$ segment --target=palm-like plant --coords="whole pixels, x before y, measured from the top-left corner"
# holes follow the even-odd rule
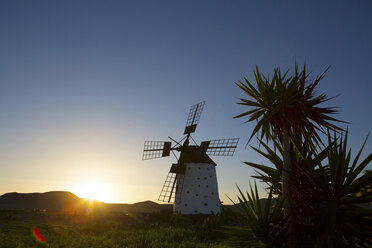
[[[244,83],[239,80],[236,84],[250,99],[240,98],[239,104],[254,108],[234,117],[237,118],[249,116],[247,122],[256,121],[257,123],[249,139],[249,140],[255,135],[261,133],[260,139],[275,140],[280,143],[283,150],[283,157],[284,163],[282,171],[283,185],[284,207],[286,215],[290,216],[291,204],[291,197],[289,181],[289,175],[291,172],[291,157],[293,152],[293,148],[298,149],[301,145],[304,139],[311,133],[314,142],[311,147],[313,149],[322,142],[320,137],[316,130],[324,133],[326,129],[337,131],[343,130],[330,122],[335,121],[340,121],[329,115],[337,112],[335,108],[318,106],[329,100],[325,94],[315,95],[315,88],[323,77],[328,69],[326,70],[312,82],[309,81],[309,75],[306,71],[306,65],[300,73],[296,64],[295,67],[295,74],[287,77],[288,71],[282,74],[279,68],[274,69],[274,73],[273,78],[265,77],[256,66],[255,76],[256,88],[244,77]],[[292,225],[289,229],[294,229]]]
[[[257,66],[254,73],[257,87],[255,87],[244,77],[244,83],[239,80],[236,84],[250,99],[241,98],[238,104],[251,107],[252,109],[236,116],[234,118],[249,116],[247,122],[258,121],[249,139],[261,132],[261,139],[265,138],[270,141],[273,138],[277,139],[284,146],[286,134],[293,144],[298,144],[302,142],[301,138],[307,136],[308,133],[317,130],[325,133],[325,130],[343,130],[329,121],[341,122],[329,115],[337,112],[334,107],[320,107],[319,105],[331,99],[324,94],[315,96],[315,88],[328,70],[328,68],[312,82],[309,81],[309,74],[306,73],[306,65],[300,73],[296,64],[294,75],[287,77],[288,71],[282,75],[280,68],[275,68],[273,78],[266,77],[261,74]],[[322,142],[318,134],[314,132],[314,141],[318,142]]]

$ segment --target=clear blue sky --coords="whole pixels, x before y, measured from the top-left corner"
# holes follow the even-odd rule
[[[330,70],[317,90],[330,96],[341,95],[327,104],[340,107],[338,118],[350,122],[350,144],[356,151],[371,128],[372,56],[372,3],[368,1],[20,1],[0,1],[0,195],[10,191],[27,192],[61,190],[80,191],[82,182],[99,182],[113,193],[100,199],[111,202],[134,202],[144,200],[156,200],[173,158],[141,161],[144,140],[166,140],[168,135],[177,139],[181,138],[190,106],[205,99],[206,105],[194,138],[198,141],[220,138],[241,137],[241,143],[234,157],[215,158],[222,201],[228,201],[224,194],[234,197],[237,184],[247,189],[253,170],[243,165],[240,161],[266,162],[249,148],[244,148],[254,124],[242,124],[243,120],[235,120],[231,118],[245,110],[235,102],[243,95],[233,83],[244,78],[253,79],[253,71],[256,63],[264,73],[271,73],[276,66],[293,71],[295,57],[301,66],[305,61],[315,77],[331,64]],[[365,154],[371,151],[372,141],[368,141]]]

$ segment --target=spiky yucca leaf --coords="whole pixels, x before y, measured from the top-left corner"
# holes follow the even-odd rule
[[[237,240],[244,241],[241,237],[244,233],[250,237],[259,241],[266,247],[283,247],[285,244],[287,228],[287,221],[283,213],[283,200],[280,198],[274,199],[271,190],[265,203],[261,204],[258,193],[257,187],[256,183],[254,189],[250,184],[250,192],[243,193],[238,186],[239,193],[238,198],[240,205],[234,204],[241,207],[243,214],[242,223],[248,227],[246,228],[237,227],[233,228],[229,227],[225,228],[225,232],[229,234],[235,241]]]
[[[261,146],[265,147],[266,153],[252,146],[250,147],[264,157],[274,166],[274,168],[269,166],[259,164],[250,162],[244,162],[245,164],[250,166],[256,169],[256,174],[252,177],[260,180],[268,185],[267,189],[272,191],[274,195],[282,195],[282,180],[283,158],[282,160],[283,153],[282,149],[279,144],[275,143],[276,145],[276,149],[281,154],[279,155],[272,149],[261,140],[259,140]]]

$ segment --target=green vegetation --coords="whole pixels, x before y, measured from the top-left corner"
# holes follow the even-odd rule
[[[228,210],[227,214],[210,216],[184,216],[158,213],[126,216],[125,221],[121,221],[123,213],[112,213],[105,215],[87,216],[83,219],[72,214],[54,213],[42,213],[38,212],[30,213],[22,213],[13,214],[10,212],[5,212],[1,213],[2,220],[0,223],[0,248],[43,247],[60,247],[72,248],[79,247],[83,248],[90,247],[98,248],[103,247],[157,247],[161,248],[168,247],[213,247],[217,248],[232,247],[223,234],[215,231],[221,225],[226,225],[234,214]],[[37,241],[32,232],[32,227],[37,227],[39,231],[46,239],[45,243]],[[136,224],[128,224],[128,222],[134,223]]]

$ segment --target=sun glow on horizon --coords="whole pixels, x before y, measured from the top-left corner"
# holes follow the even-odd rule
[[[96,200],[104,202],[110,201],[111,192],[107,184],[95,181],[90,181],[86,182],[82,182],[77,184],[76,189],[74,192],[77,196],[83,198],[91,200]]]

